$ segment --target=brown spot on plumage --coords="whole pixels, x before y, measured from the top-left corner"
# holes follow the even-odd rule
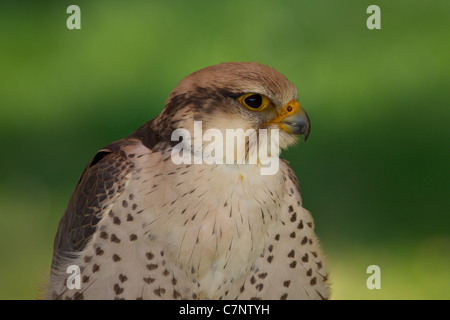
[[[99,271],[100,270],[100,266],[98,264],[94,264],[92,268],[92,272],[94,273]]]
[[[305,245],[308,241],[308,239],[306,236],[302,239],[301,244],[301,245]]]
[[[115,254],[112,256],[112,260],[115,262],[119,262],[121,259],[119,255]]]
[[[165,289],[163,288],[160,288],[156,289],[153,291],[155,294],[156,295],[159,297],[160,297],[165,293]]]
[[[122,274],[119,275],[119,280],[123,283],[128,280],[128,277],[126,275]]]
[[[122,292],[123,294],[124,288],[120,287],[119,284],[116,283],[113,288],[114,288],[114,291],[116,295],[120,295]]]
[[[297,218],[297,216],[296,212],[294,212],[291,217],[290,220],[291,222],[295,222]]]
[[[117,244],[121,242],[121,240],[114,234],[112,234],[110,238],[111,242],[117,243]]]
[[[156,264],[147,264],[146,266],[148,270],[152,271],[158,268],[158,265]]]
[[[145,283],[150,284],[154,282],[155,280],[155,278],[147,277],[146,279],[144,276],[143,280]]]
[[[173,299],[177,299],[181,297],[180,293],[178,293],[175,289],[173,292],[172,298],[173,296]]]
[[[120,225],[121,223],[120,217],[119,219],[116,215],[113,219],[113,223],[117,225]]]
[[[261,279],[265,279],[268,274],[267,272],[263,273],[261,273],[257,276]]]

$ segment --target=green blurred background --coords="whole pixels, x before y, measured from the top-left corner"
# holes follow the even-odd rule
[[[450,69],[450,1],[333,1],[229,1],[11,1],[0,4],[0,138],[0,299],[35,299],[39,284],[48,272],[57,225],[82,170],[98,149],[127,135],[160,112],[169,93],[184,76],[206,66],[228,61],[256,61],[276,68],[297,86],[301,103],[311,117],[312,129],[309,141],[284,153],[299,177],[305,206],[314,215],[317,232],[328,255],[334,299],[450,299],[450,219],[449,215]],[[72,3],[81,7],[81,30],[68,30],[66,9]],[[381,7],[381,30],[368,30],[366,9],[372,3]],[[369,290],[366,286],[368,265],[378,265],[381,269],[381,290]]]

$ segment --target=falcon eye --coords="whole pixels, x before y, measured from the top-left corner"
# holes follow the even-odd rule
[[[271,102],[267,97],[259,94],[253,93],[249,93],[251,94],[246,94],[238,98],[238,100],[241,104],[242,105],[249,109],[253,111],[260,111],[266,108]]]
[[[245,104],[251,108],[257,109],[258,108],[261,106],[263,100],[261,96],[256,94],[254,95],[248,96],[248,97],[244,99]]]

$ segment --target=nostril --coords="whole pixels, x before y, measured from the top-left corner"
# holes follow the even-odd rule
[[[292,106],[288,106],[287,109],[288,112],[291,112],[293,110]]]

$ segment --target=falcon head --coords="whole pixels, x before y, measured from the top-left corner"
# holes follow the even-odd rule
[[[278,147],[285,148],[299,140],[298,135],[304,135],[304,141],[308,138],[310,131],[310,122],[308,116],[297,100],[297,90],[285,77],[274,69],[258,63],[242,63],[230,62],[207,67],[189,75],[179,82],[167,99],[165,108],[159,116],[153,120],[151,124],[152,130],[157,132],[158,140],[169,141],[173,131],[180,128],[193,132],[194,121],[201,121],[203,133],[209,129],[217,129],[224,133],[228,129],[256,130],[267,129],[268,135],[274,129],[278,129],[279,138]]]

